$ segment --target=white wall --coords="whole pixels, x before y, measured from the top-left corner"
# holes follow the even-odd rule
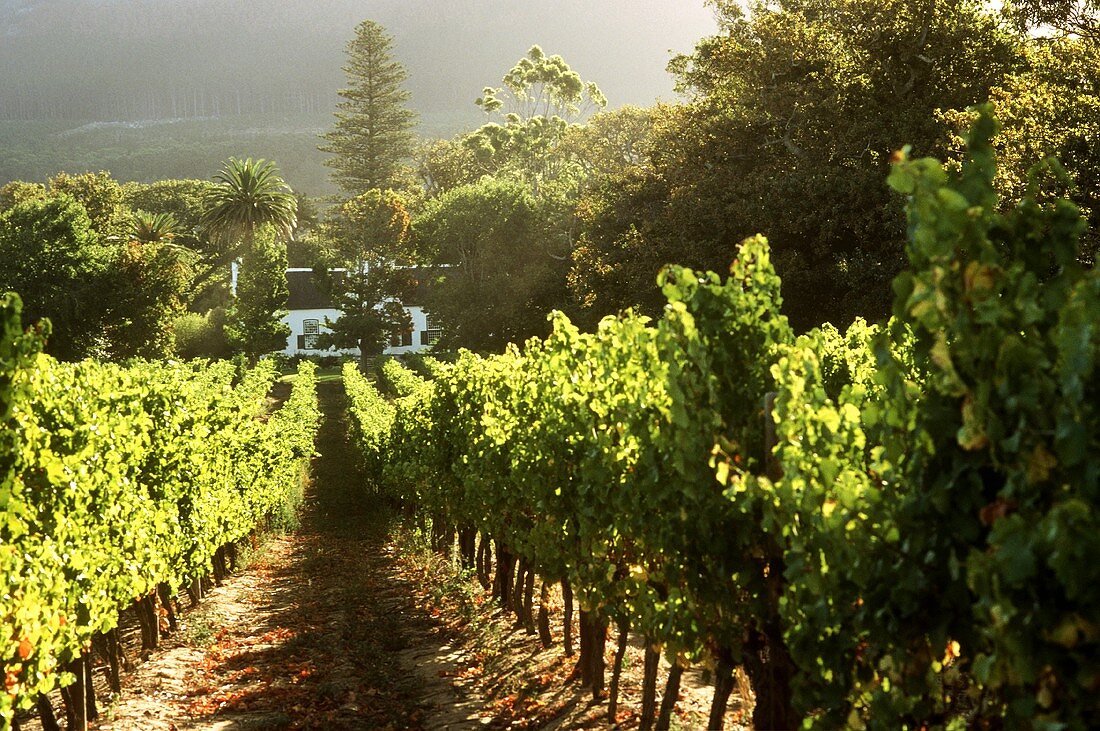
[[[335,321],[341,313],[334,309],[310,309],[308,310],[293,310],[281,320],[290,326],[291,332],[287,344],[282,353],[291,356],[299,354],[320,355],[331,355],[338,354],[359,356],[359,349],[327,350],[298,350],[298,336],[304,335],[304,322],[308,319],[319,320],[321,332],[330,332],[324,325],[326,318]],[[395,355],[415,353],[427,350],[429,346],[422,345],[422,333],[427,327],[427,315],[420,306],[409,306],[404,308],[413,322],[412,346],[385,347],[384,355]]]

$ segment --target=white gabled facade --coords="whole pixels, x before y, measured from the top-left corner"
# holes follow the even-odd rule
[[[342,312],[329,306],[322,294],[309,282],[312,275],[312,269],[292,268],[287,270],[288,285],[291,291],[288,303],[289,313],[281,319],[291,330],[287,344],[282,353],[289,356],[302,355],[342,355],[359,356],[359,348],[319,350],[313,342],[317,335],[329,331],[325,322],[338,320]],[[429,318],[423,308],[417,305],[403,306],[412,321],[412,331],[392,338],[384,351],[384,355],[399,355],[426,351],[439,335],[439,331],[430,327]]]

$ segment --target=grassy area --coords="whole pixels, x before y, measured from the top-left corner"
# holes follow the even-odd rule
[[[342,366],[338,365],[334,366],[320,367],[317,370],[317,377],[318,383],[324,383],[333,382],[341,380],[341,374]],[[278,379],[278,383],[292,383],[297,376],[295,369],[287,372]]]

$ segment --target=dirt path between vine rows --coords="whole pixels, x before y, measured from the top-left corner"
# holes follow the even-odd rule
[[[266,541],[247,569],[233,576],[194,609],[184,613],[182,629],[125,679],[122,698],[105,711],[97,726],[104,731],[188,731],[194,729],[381,729],[466,728],[479,726],[474,706],[447,678],[456,672],[448,645],[431,632],[432,616],[414,605],[413,592],[397,574],[392,553],[385,548],[390,526],[389,513],[370,498],[345,439],[343,388],[339,381],[319,384],[323,419],[300,531]]]
[[[547,649],[451,562],[417,545],[385,506],[372,498],[347,441],[343,385],[339,381],[319,383],[323,419],[299,531],[266,540],[246,568],[228,579],[197,606],[183,611],[180,631],[162,640],[162,646],[123,679],[123,693],[91,728],[103,731],[273,731],[286,729],[389,730],[609,728],[606,698],[597,700],[569,678],[577,658],[564,655],[561,596],[555,590],[548,603],[554,646]],[[684,674],[672,729],[705,729],[711,687],[706,673],[697,669]],[[614,729],[638,728],[643,642],[632,636],[623,667],[622,697]],[[744,688],[732,700],[725,728],[745,731],[748,693]],[[604,660],[611,662],[615,643],[611,637]],[[669,670],[662,662],[661,682]]]

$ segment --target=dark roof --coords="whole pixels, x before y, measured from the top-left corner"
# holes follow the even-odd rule
[[[286,271],[289,293],[287,305],[289,310],[327,309],[333,309],[332,299],[318,286],[316,275],[311,271]]]
[[[298,271],[286,271],[289,293],[287,306],[289,310],[334,309],[332,298],[318,285],[318,278],[312,270]],[[411,278],[413,286],[408,299],[402,303],[408,306],[422,306],[426,300],[426,292],[429,286],[445,274],[447,267],[411,267],[406,270]],[[332,272],[337,280],[342,276],[342,269]]]

